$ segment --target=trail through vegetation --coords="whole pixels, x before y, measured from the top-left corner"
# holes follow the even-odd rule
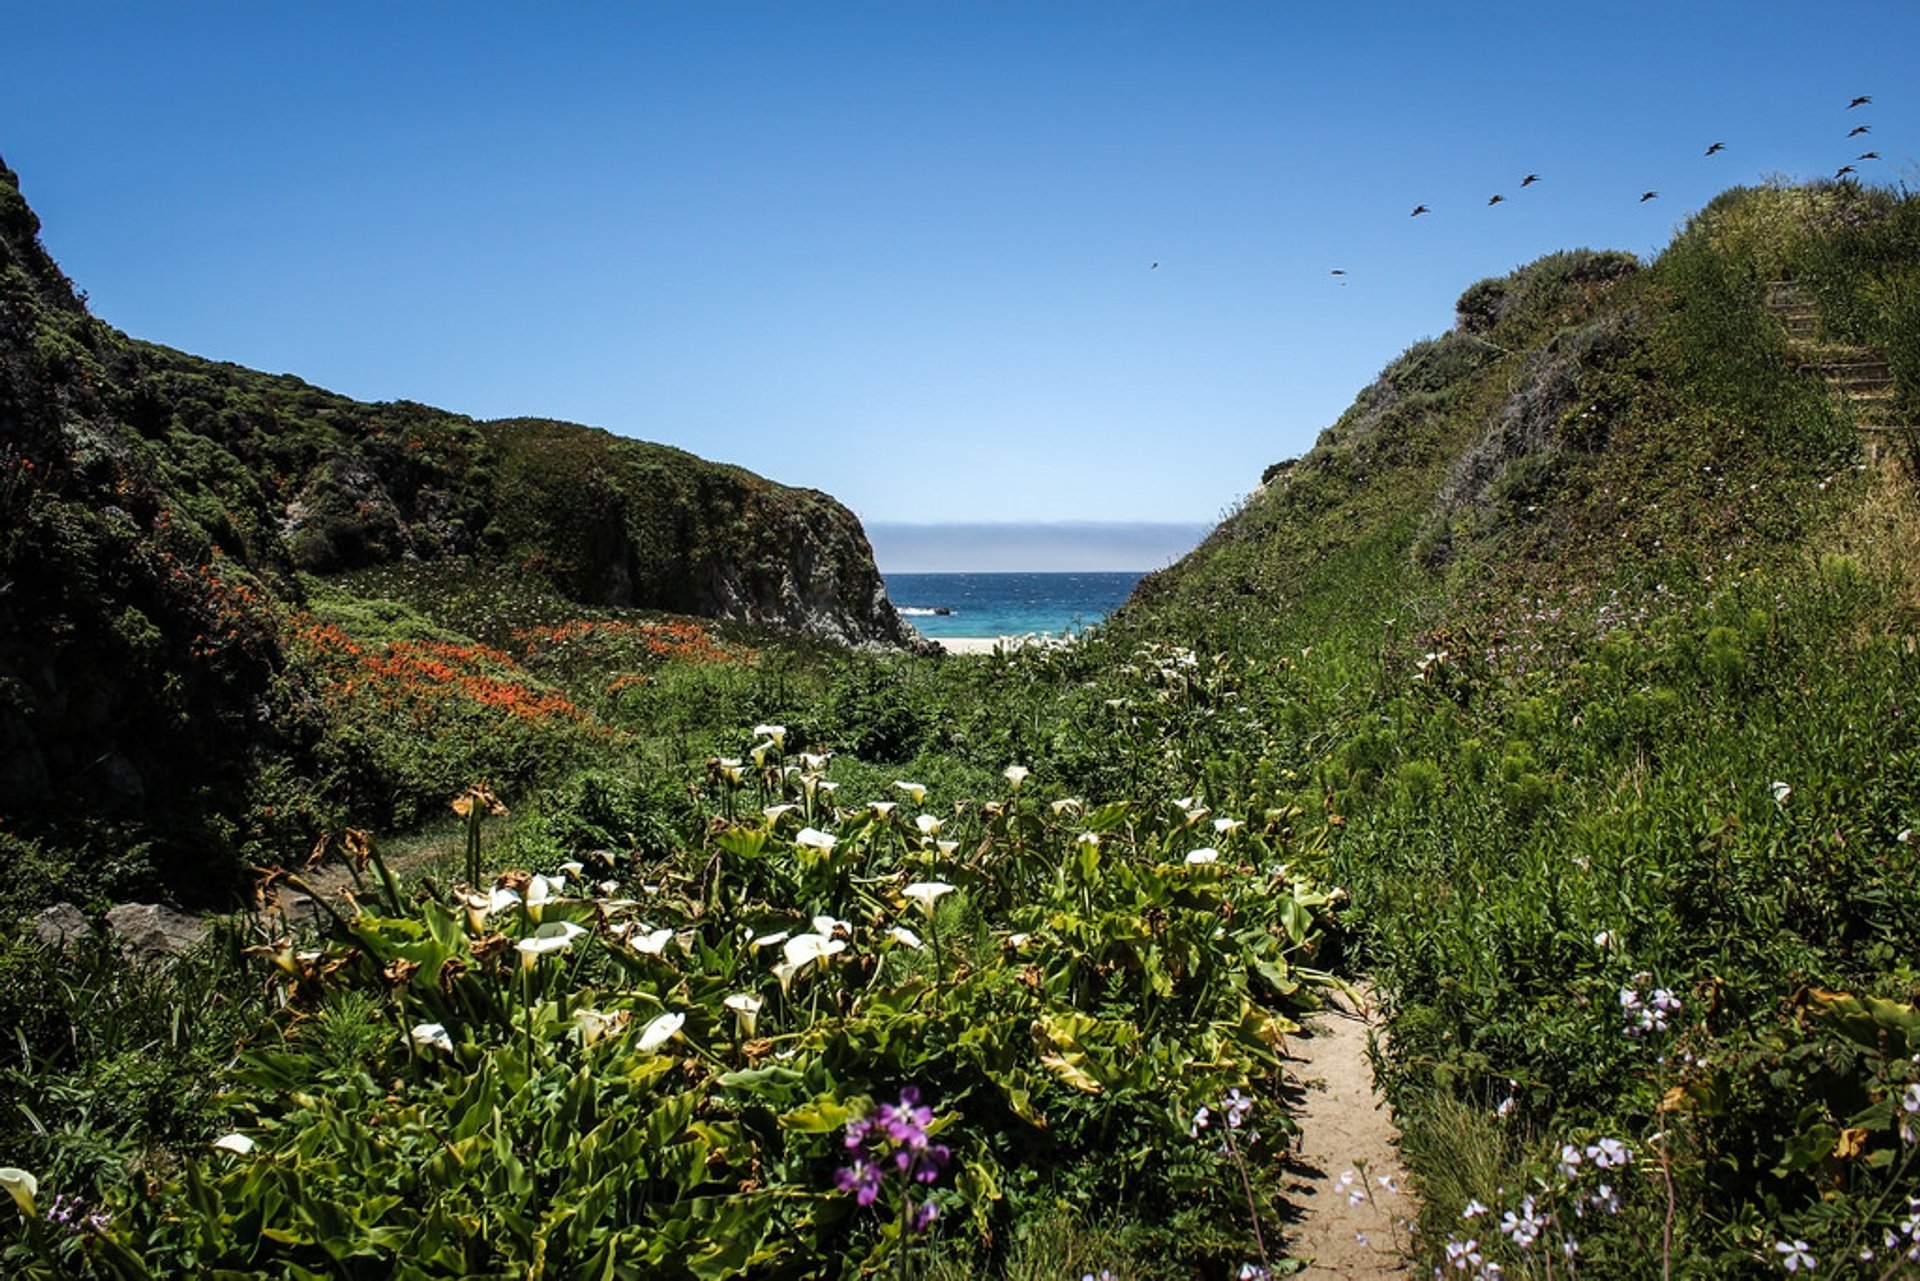
[[[1406,1275],[1409,1231],[1417,1215],[1398,1149],[1398,1133],[1369,1061],[1369,1041],[1381,1031],[1378,1008],[1371,1000],[1368,986],[1329,996],[1327,1008],[1311,1020],[1307,1031],[1289,1042],[1288,1074],[1304,1088],[1295,1116],[1299,1130],[1290,1160],[1286,1191],[1299,1216],[1286,1235],[1289,1255],[1312,1260],[1303,1275],[1360,1278]]]

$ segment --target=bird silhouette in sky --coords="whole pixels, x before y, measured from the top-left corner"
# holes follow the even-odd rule
[[[1856,172],[1854,166],[1849,164],[1839,168],[1834,175],[1835,181],[1846,175],[1851,174]]]
[[[1492,206],[1504,202],[1506,198],[1501,194],[1495,194],[1487,202],[1488,206]]]
[[[1854,98],[1848,105],[1847,109],[1852,109],[1861,105],[1866,105],[1872,102],[1871,96],[1867,95],[1862,95]]]
[[[1419,204],[1413,210],[1411,216],[1419,216],[1430,212],[1429,207],[1423,204]]]
[[[1156,261],[1150,264],[1150,270],[1157,269],[1160,264]]]
[[[1862,153],[1855,160],[1876,160],[1881,157],[1877,151],[1870,151]]]
[[[1861,125],[1851,129],[1847,136],[1850,138],[1871,132],[1871,125]]]
[[[1710,145],[1704,154],[1707,156],[1711,156],[1725,149],[1725,143],[1717,141]]]
[[[1336,268],[1331,270],[1331,275],[1338,276],[1344,276],[1348,273],[1343,269]]]
[[[1658,192],[1650,189],[1649,191],[1643,192],[1639,198],[1639,202],[1643,203],[1657,198]]]
[[[1522,183],[1520,184],[1522,188],[1532,185],[1540,180],[1539,175],[1531,173],[1524,177]]]

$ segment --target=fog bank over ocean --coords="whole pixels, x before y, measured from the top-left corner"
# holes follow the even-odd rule
[[[882,573],[1003,572],[1143,572],[1164,567],[1191,550],[1213,527],[1211,523],[1103,522],[1063,522],[906,524],[902,523],[869,523],[864,526]]]

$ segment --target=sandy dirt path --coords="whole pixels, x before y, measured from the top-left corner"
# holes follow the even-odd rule
[[[1368,989],[1360,987],[1355,1000],[1338,994],[1327,1011],[1315,1017],[1308,1033],[1290,1040],[1288,1071],[1304,1087],[1296,1119],[1301,1130],[1289,1163],[1288,1190],[1299,1217],[1287,1227],[1284,1249],[1289,1256],[1313,1259],[1302,1275],[1309,1277],[1395,1277],[1408,1275],[1404,1253],[1415,1208],[1398,1155],[1396,1131],[1385,1103],[1376,1091],[1367,1053],[1369,1031],[1378,1025]]]

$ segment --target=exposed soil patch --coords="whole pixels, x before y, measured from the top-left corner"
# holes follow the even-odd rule
[[[1407,1275],[1405,1251],[1415,1208],[1398,1155],[1398,1135],[1384,1101],[1376,1091],[1367,1052],[1369,1032],[1378,1027],[1368,988],[1358,987],[1358,1002],[1338,995],[1307,1033],[1290,1041],[1289,1071],[1304,1087],[1295,1116],[1301,1130],[1289,1163],[1288,1190],[1299,1217],[1288,1227],[1284,1249],[1291,1257],[1311,1259],[1302,1276],[1387,1277]]]

